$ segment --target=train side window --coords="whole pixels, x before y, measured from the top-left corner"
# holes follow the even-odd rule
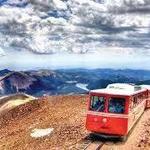
[[[130,111],[133,109],[134,105],[132,98],[130,99],[130,103],[129,107]]]
[[[144,94],[140,94],[138,97],[138,104],[141,103],[144,99]]]
[[[120,114],[124,113],[125,109],[125,99],[123,98],[112,98],[109,100],[108,111],[111,113],[120,113]]]
[[[138,103],[137,98],[138,97],[134,97],[133,100],[133,107],[136,107]]]
[[[90,110],[99,112],[103,112],[105,108],[105,98],[103,97],[96,96],[92,96],[91,99]]]

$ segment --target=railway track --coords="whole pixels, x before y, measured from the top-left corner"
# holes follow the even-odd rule
[[[90,135],[88,136],[87,136],[79,141],[69,148],[69,150],[100,150],[104,144],[105,143],[101,141],[96,137],[94,137]]]

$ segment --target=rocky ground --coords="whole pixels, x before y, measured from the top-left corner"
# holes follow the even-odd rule
[[[16,108],[10,111],[2,118],[1,117],[2,122],[0,127],[0,149],[6,149],[10,150],[14,149],[19,150],[17,149],[33,150],[33,149],[37,150],[46,149],[44,150],[57,149],[66,149],[75,142],[83,137],[86,133],[85,127],[84,127],[86,107],[86,96],[58,96],[52,97],[45,98],[31,102]],[[54,131],[48,136],[40,138],[32,138],[30,135],[34,128],[54,128]]]
[[[40,149],[49,150],[68,150],[70,146],[71,146],[79,140],[88,134],[85,128],[85,121],[87,100],[88,96],[79,95],[81,96],[52,96],[41,98],[16,107],[4,114],[0,119],[0,150],[42,150]],[[117,142],[106,142],[102,149],[104,150],[115,149],[113,150],[122,149],[126,149],[130,150],[135,149],[150,149],[150,120],[149,116],[150,110],[147,110],[143,115],[133,130],[127,141],[125,143]],[[30,136],[34,129],[47,129],[52,128],[53,130],[50,135],[37,138]]]
[[[142,125],[144,126],[144,130],[142,131],[141,136],[139,140],[138,147],[142,149],[150,149],[150,118]]]

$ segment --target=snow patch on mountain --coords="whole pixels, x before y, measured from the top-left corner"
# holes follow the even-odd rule
[[[86,91],[89,91],[88,87],[87,89],[88,84],[78,83],[77,82],[76,87],[77,87],[82,89]]]

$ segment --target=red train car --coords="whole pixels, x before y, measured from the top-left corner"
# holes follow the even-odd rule
[[[147,89],[147,97],[146,104],[146,108],[150,108],[150,85],[141,85],[141,87]]]
[[[91,131],[91,132],[100,134],[105,135],[117,136],[126,137],[126,136],[137,121],[140,116],[141,116],[145,109],[147,100],[148,98],[147,89],[143,87],[130,84],[114,83],[116,84],[111,84],[106,87],[108,88],[103,89],[99,89],[90,91],[89,98],[87,115],[86,120],[86,126],[87,130]]]

